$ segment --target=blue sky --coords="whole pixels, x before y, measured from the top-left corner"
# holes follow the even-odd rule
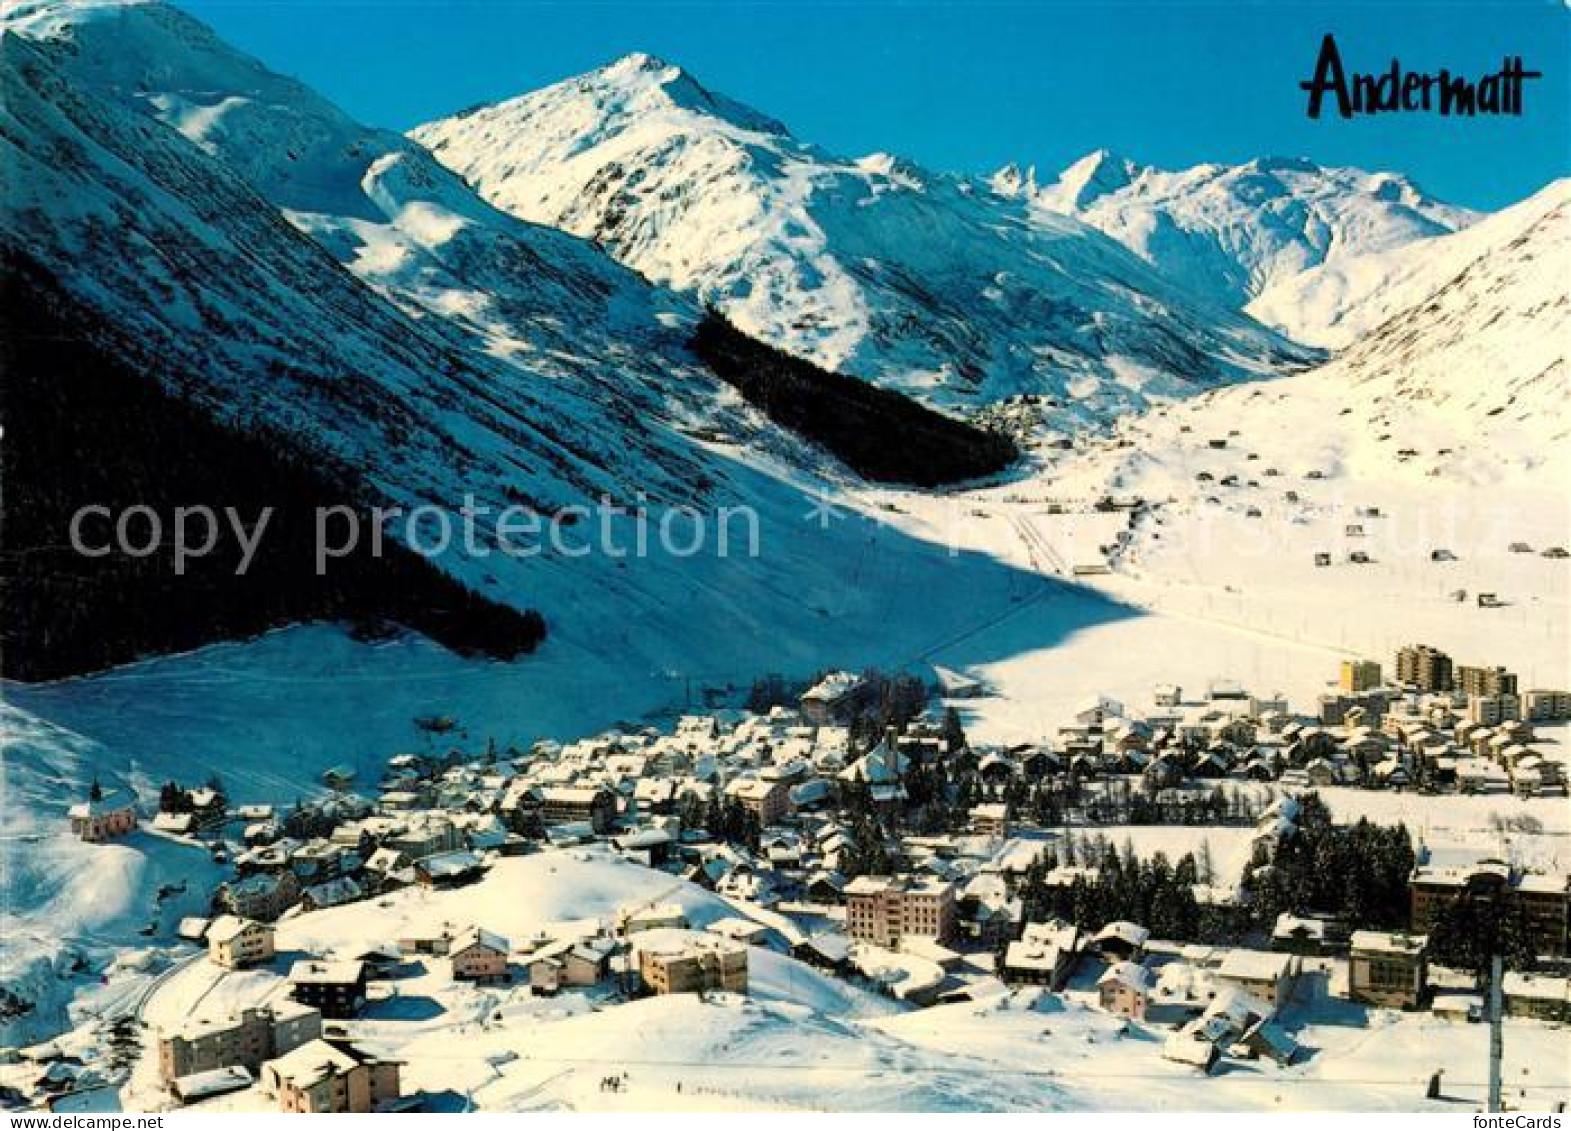
[[[645,0],[464,0],[436,5],[422,0],[181,0],[229,40],[318,88],[362,120],[401,129],[476,103],[512,96],[640,49],[682,64],[703,82],[785,121],[796,135],[847,155],[887,149],[934,168],[982,172],[1012,160],[1051,171],[1100,146],[1164,167],[1273,154],[1406,172],[1434,194],[1464,205],[1491,209],[1517,200],[1571,169],[1571,9],[1564,0],[1328,4],[1255,2],[904,2],[900,0]],[[1414,114],[1310,121],[1297,83],[1310,76],[1321,35],[1336,32],[1349,69],[1379,70],[1396,54],[1407,69],[1485,73],[1513,53],[1546,76],[1528,86],[1523,118],[1442,119]]]

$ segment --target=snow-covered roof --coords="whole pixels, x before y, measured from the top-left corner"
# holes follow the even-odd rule
[[[299,960],[291,966],[288,977],[289,982],[300,984],[349,984],[357,982],[363,977],[364,969],[363,963],[357,960],[322,961],[318,960]]]
[[[475,947],[480,947],[505,955],[509,953],[510,945],[508,939],[499,934],[474,925],[456,936],[450,945],[449,954],[456,955]]]
[[[206,936],[209,942],[226,943],[233,940],[249,929],[258,928],[270,930],[267,925],[232,915],[225,914],[215,918],[208,928]]]
[[[1119,984],[1141,992],[1148,991],[1151,978],[1151,971],[1141,964],[1129,961],[1122,961],[1110,965],[1097,980],[1097,987],[1112,984]]]
[[[1219,976],[1228,979],[1254,982],[1279,980],[1292,972],[1296,956],[1281,953],[1237,948],[1228,952],[1218,969]]]
[[[1349,941],[1350,950],[1357,951],[1414,956],[1421,954],[1427,943],[1427,936],[1366,930],[1352,932]]]

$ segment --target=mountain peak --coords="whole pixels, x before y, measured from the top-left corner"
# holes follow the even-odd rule
[[[620,71],[625,73],[644,72],[656,72],[668,69],[673,65],[660,57],[643,51],[637,51],[626,54],[605,67],[607,73]]]
[[[789,132],[782,123],[742,103],[711,91],[688,70],[659,56],[635,50],[596,70],[567,81],[566,85],[580,91],[586,88],[607,88],[615,93],[612,101],[624,104],[629,111],[642,112],[661,104],[703,117],[718,119],[744,130],[781,135]]]
[[[1034,198],[1038,190],[1036,169],[1034,165],[1022,166],[1014,162],[1010,162],[993,173],[988,179],[989,185],[996,194],[1007,198],[1023,198],[1027,200]]]
[[[1141,171],[1141,167],[1132,161],[1106,148],[1098,148],[1067,167],[1059,177],[1057,195],[1069,211],[1085,208],[1098,198],[1128,186]]]

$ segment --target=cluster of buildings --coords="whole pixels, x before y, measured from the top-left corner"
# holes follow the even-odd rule
[[[1552,689],[1534,689],[1520,693],[1517,676],[1500,666],[1488,667],[1458,665],[1443,651],[1425,644],[1414,644],[1399,649],[1396,659],[1395,672],[1397,685],[1427,694],[1452,696],[1453,705],[1463,708],[1471,721],[1492,723],[1515,720],[1548,722],[1571,719],[1571,691]],[[1373,691],[1382,685],[1379,666],[1375,663],[1362,681]],[[1344,665],[1342,684],[1346,691],[1350,666],[1368,669],[1370,664]]]
[[[795,708],[685,716],[666,732],[652,728],[469,758],[455,752],[396,755],[374,791],[356,795],[349,771],[338,774],[342,790],[284,815],[263,804],[199,818],[233,864],[233,877],[214,894],[220,915],[195,927],[214,964],[231,970],[275,964],[274,924],[283,914],[351,903],[408,887],[449,888],[477,882],[505,856],[590,842],[800,926],[792,935],[741,917],[692,931],[679,905],[649,903],[588,931],[511,940],[481,924],[445,925],[417,937],[367,940],[363,953],[300,956],[288,967],[288,997],[217,1020],[195,1020],[159,1038],[159,1067],[174,1096],[187,1101],[259,1083],[287,1111],[367,1111],[399,1103],[399,1069],[322,1026],[358,1017],[376,983],[409,959],[445,958],[455,981],[527,986],[537,993],[604,986],[626,993],[747,992],[749,946],[768,943],[839,974],[862,974],[916,1005],[956,1000],[1012,985],[1077,986],[1114,1015],[1171,1028],[1170,1056],[1209,1070],[1223,1055],[1294,1057],[1278,1019],[1312,959],[1342,963],[1345,996],[1372,1006],[1456,1008],[1473,991],[1432,976],[1426,937],[1450,903],[1463,897],[1521,913],[1539,954],[1566,957],[1571,881],[1490,861],[1445,868],[1422,859],[1412,878],[1408,932],[1344,931],[1332,920],[1284,916],[1267,947],[1213,947],[1153,939],[1144,925],[1118,921],[1089,932],[1063,922],[1025,922],[1020,887],[1053,840],[1010,801],[1013,786],[1073,780],[1078,790],[1132,778],[1144,798],[1209,790],[1219,778],[1276,783],[1288,792],[1259,817],[1258,838],[1291,834],[1295,790],[1337,785],[1395,789],[1565,792],[1564,768],[1538,745],[1533,724],[1566,715],[1561,692],[1519,692],[1505,670],[1457,667],[1434,649],[1416,645],[1399,653],[1395,683],[1371,660],[1344,663],[1337,688],[1307,713],[1223,680],[1196,697],[1163,685],[1140,711],[1105,697],[1088,704],[1047,742],[968,752],[981,795],[950,832],[886,838],[887,869],[869,874],[849,798],[885,818],[904,811],[911,771],[947,757],[950,735],[925,717],[862,748],[845,723],[866,692],[860,679],[838,672],[810,689]],[[126,795],[98,792],[70,812],[78,836],[103,841],[137,827],[136,806]],[[1518,975],[1507,1004],[1515,1012],[1556,1019],[1567,1015],[1564,978]],[[1096,870],[1063,863],[1046,874],[1049,887],[1096,879]],[[1237,898],[1211,885],[1195,885],[1200,903]],[[746,836],[729,826],[745,814]]]

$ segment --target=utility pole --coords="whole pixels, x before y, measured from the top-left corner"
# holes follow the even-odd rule
[[[1502,1112],[1502,1085],[1501,1076],[1503,1049],[1502,997],[1503,959],[1497,954],[1491,960],[1490,982],[1488,1002],[1490,1029],[1488,1087],[1488,1112],[1497,1113]]]

